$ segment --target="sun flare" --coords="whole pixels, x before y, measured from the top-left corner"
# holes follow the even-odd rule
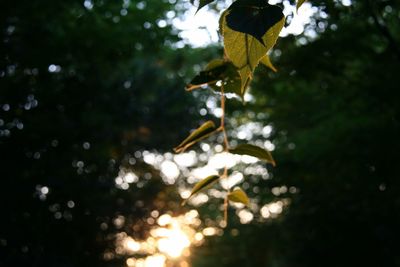
[[[204,233],[196,231],[201,223],[196,210],[192,210],[180,216],[174,217],[168,214],[157,215],[155,227],[150,232],[149,236],[144,240],[139,241],[128,235],[124,232],[117,235],[117,249],[121,254],[130,257],[126,259],[126,266],[131,267],[169,267],[171,262],[179,262],[180,266],[189,266],[187,258],[190,254],[190,247],[201,245],[204,241]]]

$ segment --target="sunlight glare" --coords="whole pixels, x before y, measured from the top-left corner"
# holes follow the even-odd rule
[[[173,230],[168,230],[168,232],[166,232],[167,236],[167,237],[159,239],[157,242],[158,249],[162,252],[173,258],[176,258],[180,256],[187,247],[189,247],[190,243],[189,238],[179,229],[171,229]]]
[[[169,184],[173,184],[178,177],[180,173],[180,171],[177,165],[173,162],[169,160],[166,160],[161,163],[161,172],[165,177],[164,181],[168,183]]]
[[[160,226],[164,226],[170,223],[172,219],[172,217],[168,214],[165,214],[161,215],[158,219],[158,221],[157,221]]]
[[[147,257],[144,263],[144,267],[164,267],[166,259],[164,255],[160,254],[157,254]]]
[[[150,231],[150,236],[143,240],[136,240],[125,232],[116,233],[116,246],[115,250],[116,254],[128,256],[125,261],[126,266],[139,267],[159,267],[172,266],[169,264],[179,264],[174,266],[188,266],[187,259],[190,255],[190,246],[200,246],[204,241],[204,236],[219,235],[223,232],[220,229],[208,227],[203,231],[198,228],[201,224],[198,211],[193,209],[183,214],[173,218],[170,214],[162,214],[158,218],[159,212],[151,211],[150,218],[158,217],[157,222],[158,226],[153,227]],[[107,255],[103,256],[109,258],[114,256],[113,254]],[[132,257],[139,254],[139,257]]]
[[[139,251],[141,247],[139,242],[137,242],[133,239],[131,238],[127,238],[126,241],[125,247],[130,250],[134,252],[135,252]]]
[[[223,153],[214,154],[216,155],[211,156],[208,165],[212,168],[217,169],[221,169],[225,167],[230,168],[234,167],[238,162],[238,158],[241,158],[239,157],[234,155],[226,152],[221,152]]]
[[[203,47],[219,41],[218,31],[219,27],[219,15],[211,11],[206,7],[202,9],[196,14],[197,8],[192,5],[187,12],[185,12],[183,19],[178,18],[174,18],[172,22],[173,26],[180,31],[180,36],[186,41],[184,42],[194,47]],[[304,26],[310,22],[312,17],[318,10],[309,3],[305,2],[297,13],[295,5],[291,5],[289,0],[283,1],[284,9],[284,14],[286,15],[294,14],[294,15],[288,27],[283,28],[280,34],[283,37],[289,35],[300,35],[304,30]],[[282,1],[269,1],[271,5]],[[345,4],[352,2],[349,0],[342,0]]]

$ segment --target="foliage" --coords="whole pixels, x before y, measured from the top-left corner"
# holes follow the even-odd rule
[[[184,152],[189,147],[220,130],[224,136],[224,151],[234,154],[253,156],[270,163],[275,167],[275,162],[270,152],[260,147],[249,144],[241,144],[234,148],[230,148],[225,127],[225,93],[234,93],[243,99],[252,79],[254,71],[260,62],[274,71],[277,71],[272,64],[267,53],[274,46],[285,23],[285,17],[281,8],[276,5],[270,5],[266,0],[235,0],[222,14],[219,20],[220,33],[223,38],[224,48],[224,59],[217,59],[210,62],[203,71],[194,78],[185,88],[189,91],[207,86],[221,94],[221,108],[223,112],[219,128],[215,130],[215,124],[211,121],[207,122],[193,132],[179,145],[174,150],[178,153]],[[227,201],[233,199],[248,203],[243,190],[232,192],[229,187],[225,199],[225,221],[227,221]],[[204,183],[208,185],[211,176],[206,178],[194,187],[190,196],[198,192]],[[197,11],[207,5],[214,1],[200,1]],[[221,175],[221,179],[228,178],[228,169],[226,166]],[[304,1],[297,2],[298,9]]]

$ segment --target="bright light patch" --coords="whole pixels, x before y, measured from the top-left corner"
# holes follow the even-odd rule
[[[130,172],[126,173],[123,179],[126,183],[133,183],[138,181],[139,180],[138,176],[134,173],[133,172]]]
[[[209,159],[209,161],[208,165],[212,168],[217,169],[221,169],[225,167],[226,166],[227,168],[231,168],[236,165],[238,161],[236,156],[232,154],[226,152],[222,152],[214,155]]]
[[[342,4],[345,6],[351,6],[352,2],[351,0],[341,0]]]
[[[196,14],[197,7],[191,6],[182,19],[178,18],[174,18],[172,21],[173,26],[180,31],[180,35],[186,42],[194,47],[203,47],[213,43],[217,43],[219,40],[218,32],[219,28],[219,15],[211,11],[206,7],[202,9]],[[318,10],[312,7],[310,3],[304,3],[299,10],[299,12],[296,12],[296,7],[286,0],[283,3],[285,16],[293,14],[294,15],[289,26],[285,28],[281,31],[280,36],[286,36],[291,34],[298,35],[304,31],[304,25],[310,23],[310,19]],[[342,0],[343,5],[347,5],[351,4],[351,0]],[[270,0],[269,3],[274,4],[281,2],[276,0]],[[245,95],[245,100],[249,97]]]
[[[176,164],[173,162],[169,160],[165,160],[161,165],[161,171],[163,175],[167,178],[167,182],[171,184],[175,182],[176,178],[179,176],[180,172]]]
[[[141,247],[139,242],[137,242],[133,239],[131,238],[127,238],[125,242],[125,247],[129,250],[135,252],[139,251]]]
[[[240,210],[238,213],[239,219],[240,217],[240,222],[243,224],[247,224],[251,222],[252,221],[254,217],[252,213],[250,211],[243,209],[244,210]]]
[[[288,27],[283,28],[280,34],[281,38],[292,34],[293,35],[298,35],[304,32],[304,26],[309,23],[310,23],[311,19],[312,16],[318,11],[317,8],[313,8],[310,3],[306,2],[304,3],[298,11],[296,11],[296,7],[293,5],[291,5],[289,1],[285,0],[286,1],[283,1],[284,8],[284,12],[282,12],[287,16],[291,14],[294,14],[290,23]]]
[[[136,260],[135,258],[128,258],[126,261],[127,266],[131,267],[135,266]]]
[[[218,230],[216,228],[212,227],[208,227],[204,229],[203,230],[203,235],[206,236],[213,236],[218,234]]]
[[[172,217],[168,214],[164,214],[160,216],[157,221],[160,226],[164,226],[170,223],[172,219]]]
[[[49,193],[49,188],[47,186],[43,186],[40,190],[42,194],[46,195],[47,194]]]
[[[190,152],[179,154],[178,154],[174,156],[174,160],[179,166],[188,167],[193,166],[197,162],[196,158],[196,154],[194,151],[190,151]]]
[[[149,153],[145,151],[144,153],[143,151],[143,159],[147,164],[154,165],[156,162],[156,155],[152,153]]]
[[[157,245],[159,250],[164,253],[173,258],[177,258],[178,257],[183,253],[184,249],[190,246],[190,241],[187,235],[178,228],[175,228],[164,232],[165,238],[162,238],[157,241]]]
[[[215,43],[219,41],[218,32],[219,24],[217,15],[213,12],[209,12],[205,7],[196,14],[197,7],[191,6],[191,8],[186,12],[183,20],[178,18],[173,19],[173,23],[174,27],[180,30],[180,37],[184,39],[186,43],[188,43],[195,47],[203,47],[208,45],[211,43]]]
[[[244,177],[242,173],[238,172],[234,172],[233,174],[224,179],[221,179],[220,182],[221,186],[225,189],[229,189],[231,188],[243,180]]]
[[[144,266],[147,267],[164,267],[166,259],[164,255],[160,254],[155,254],[155,255],[147,257],[144,263]]]
[[[154,267],[177,266],[188,266],[186,259],[190,254],[190,245],[199,246],[204,242],[204,236],[202,232],[196,232],[197,227],[202,223],[198,217],[199,213],[195,210],[191,210],[177,217],[173,217],[168,214],[163,214],[158,217],[158,225],[151,229],[150,235],[147,239],[139,241],[129,236],[124,232],[116,233],[116,246],[115,253],[121,255],[127,255],[126,265],[134,267]],[[159,214],[153,211],[150,218],[157,217]],[[110,258],[114,256],[105,253],[103,257]],[[220,233],[220,229],[214,229],[214,233]],[[138,257],[132,257],[135,255],[141,255]],[[210,227],[206,232],[211,230]]]
[[[196,168],[191,171],[191,175],[197,178],[196,180],[200,180],[211,175],[217,175],[218,173],[216,169],[210,166],[206,165],[206,166],[198,168]]]
[[[252,156],[246,155],[242,155],[241,157],[241,161],[246,164],[252,164],[257,162],[258,160],[258,158]]]

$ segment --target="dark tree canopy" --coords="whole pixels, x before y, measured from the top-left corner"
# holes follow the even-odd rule
[[[173,5],[160,1],[149,1],[138,3],[103,1],[90,2],[70,1],[19,1],[10,3],[2,2],[0,9],[1,42],[0,47],[0,174],[2,181],[0,199],[1,220],[0,225],[0,266],[100,266],[109,264],[101,258],[105,249],[113,246],[112,240],[107,240],[109,234],[114,232],[112,221],[115,215],[126,215],[133,221],[139,220],[152,209],[165,207],[154,207],[153,202],[166,187],[160,178],[158,172],[133,155],[136,150],[148,149],[169,150],[182,132],[187,131],[180,126],[183,122],[189,127],[197,115],[196,102],[182,90],[184,83],[178,72],[186,73],[184,58],[177,50],[172,53],[172,44],[179,40],[169,25],[163,28],[157,27],[157,21],[165,17],[165,13],[173,9]],[[133,166],[142,174],[153,178],[142,182],[141,189],[131,188],[126,191],[116,189],[114,180],[121,166]],[[102,222],[110,225],[106,231],[99,228]],[[174,193],[165,199],[174,199]],[[167,131],[174,127],[177,131]]]

